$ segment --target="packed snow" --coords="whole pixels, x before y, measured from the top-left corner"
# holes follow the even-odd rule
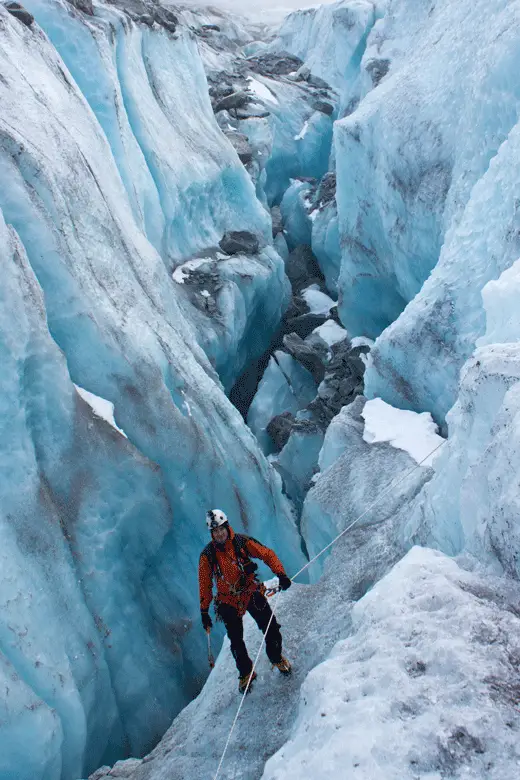
[[[117,426],[114,416],[114,404],[76,385],[75,385],[77,392],[89,405],[97,416],[104,420],[122,435],[126,438],[128,438],[122,429]]]
[[[314,330],[313,332],[319,336],[329,347],[342,341],[349,336],[347,332],[344,328],[342,328],[336,321],[328,319],[325,323]],[[352,346],[356,346],[354,343]]]
[[[438,427],[428,412],[420,414],[413,412],[394,408],[381,399],[372,399],[365,404],[362,414],[365,424],[363,438],[369,444],[388,442],[394,447],[406,451],[418,464],[432,465],[440,447],[445,443],[445,439],[438,435]]]
[[[309,128],[309,124],[308,119],[304,124],[301,131],[296,135],[294,136],[294,140],[298,141],[304,139],[306,135]]]
[[[270,89],[263,83],[252,77],[248,78],[249,87],[254,93],[263,100],[277,104],[280,104],[276,97]]]
[[[515,703],[515,659],[520,651],[520,623],[516,606],[518,586],[504,590],[497,580],[493,585],[459,568],[455,562],[434,551],[416,547],[352,609],[352,635],[337,643],[325,662],[315,667],[302,685],[297,718],[287,743],[266,765],[261,780],[299,780],[303,777],[326,778],[333,776],[368,778],[375,780],[440,780],[445,777],[494,780],[508,780],[518,775],[520,714]]]
[[[302,296],[305,300],[312,314],[329,314],[331,309],[337,305],[337,302],[321,291],[317,285],[313,284],[302,291]]]

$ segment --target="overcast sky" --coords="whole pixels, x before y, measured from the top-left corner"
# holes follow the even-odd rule
[[[338,0],[323,0],[322,3],[311,0],[209,0],[206,2],[199,2],[199,0],[182,0],[186,5],[209,5],[224,8],[239,14],[249,16],[257,20],[263,20],[267,23],[277,20],[281,20],[285,15],[298,8],[302,8],[314,6],[321,4],[328,4]]]

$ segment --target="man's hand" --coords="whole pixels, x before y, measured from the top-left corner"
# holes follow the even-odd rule
[[[285,591],[290,588],[292,582],[290,578],[288,578],[286,574],[280,574],[278,575],[280,590]]]
[[[208,611],[201,611],[201,618],[203,627],[205,631],[208,631],[212,629],[213,623],[211,618],[209,615]]]

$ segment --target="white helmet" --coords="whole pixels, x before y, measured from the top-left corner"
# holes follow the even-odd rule
[[[221,510],[217,509],[207,511],[206,518],[208,529],[211,531],[223,525],[228,523],[228,519],[225,513]]]

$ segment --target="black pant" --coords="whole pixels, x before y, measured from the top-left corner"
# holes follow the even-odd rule
[[[266,598],[260,592],[256,591],[251,596],[247,609],[259,627],[265,635],[266,647],[266,652],[271,663],[277,663],[281,661],[282,639],[280,627],[274,616],[267,632],[267,627],[271,618],[272,612]],[[218,613],[225,625],[231,644],[231,649],[241,678],[251,672],[253,665],[246,648],[243,637],[243,619],[239,615],[236,609],[230,605],[221,603],[218,607]]]

